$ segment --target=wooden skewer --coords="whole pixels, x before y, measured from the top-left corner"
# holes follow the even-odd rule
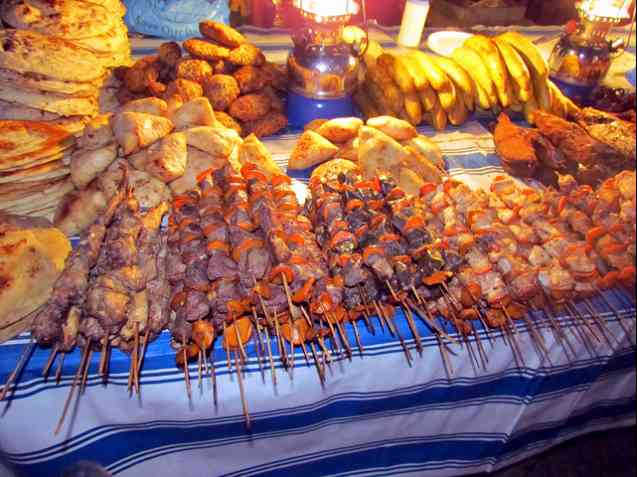
[[[384,315],[383,318],[385,319],[388,326],[392,334],[398,338],[407,360],[409,367],[413,366],[412,365],[413,358],[410,351],[403,338],[400,332],[393,322],[392,316]],[[382,312],[382,308],[377,304],[377,308]]]
[[[51,351],[42,373],[43,376],[45,381],[49,379],[48,378],[49,372],[58,352],[58,344],[55,344]]]
[[[67,353],[60,353],[59,363],[58,363],[56,371],[56,385],[60,385],[59,384],[61,380],[61,376],[63,371],[63,367],[66,354]]]
[[[88,355],[88,347],[86,347],[83,352],[82,358],[79,366],[76,372],[68,395],[64,405],[62,414],[54,431],[54,435],[57,435],[60,431],[62,427],[75,391],[78,385],[83,374],[83,369],[87,361]]]
[[[203,390],[203,384],[202,380],[203,372],[203,362],[202,355],[203,353],[200,348],[198,351],[198,386],[200,390],[201,394]]]
[[[87,361],[84,368],[81,384],[80,390],[80,394],[84,394],[88,375],[92,353],[93,351],[91,342],[87,343],[88,353]]]
[[[614,350],[615,348],[610,339],[611,336],[617,344],[621,344],[620,343],[619,339],[613,334],[599,315],[595,313],[595,312],[589,299],[584,299],[583,301],[584,305],[588,312],[595,322],[597,326],[608,345],[611,350]]]
[[[227,341],[226,339],[223,340],[224,344],[224,349],[226,354],[226,358],[228,371],[231,376],[232,372],[232,369],[231,358],[228,346]],[[225,319],[222,324],[224,339],[226,336],[227,331],[227,327],[225,321]]]
[[[481,338],[479,333],[472,325],[472,333],[475,338],[476,346],[477,344],[478,354],[481,360],[483,370],[487,370],[488,357],[483,347]]]
[[[381,332],[385,333],[384,322],[387,326],[389,332],[389,325],[385,320],[384,315],[377,301],[375,299],[373,302],[373,306],[376,312],[379,322],[381,330]]]
[[[139,376],[142,368],[150,338],[150,329],[149,327],[144,335],[142,350],[141,353],[139,357],[137,368],[137,375]]]
[[[595,288],[598,294],[602,299],[606,305],[611,311],[616,318],[622,329],[628,338],[632,335],[624,322],[624,321],[621,315],[614,306],[607,298],[602,291],[596,286]]]
[[[235,334],[238,344],[242,361],[245,364],[248,359],[247,356],[238,328],[236,321],[235,320],[234,326]]]
[[[353,329],[355,337],[356,342],[359,350],[359,356],[362,358],[364,351],[364,349],[360,338],[359,331],[357,327],[356,321],[355,320],[351,322]]]
[[[516,328],[513,320],[509,314],[506,307],[501,307],[507,319],[507,324],[505,327],[509,332],[509,336],[512,348],[515,348],[524,367],[527,367],[523,356],[520,350],[519,344],[516,337],[514,335],[515,333],[511,333],[510,330],[512,328]]]
[[[376,333],[375,329],[371,321],[370,306],[366,294],[360,285],[358,285],[359,294],[363,302],[364,308],[364,320],[367,328],[369,332],[373,335],[377,334]]]
[[[310,342],[310,348],[317,371],[321,385],[325,385],[325,379],[324,368],[321,364],[319,359],[318,358],[317,354],[316,349],[313,342]]]
[[[287,369],[289,368],[289,364],[288,360],[287,351],[282,337],[281,337],[279,321],[278,320],[278,313],[274,313],[275,334],[276,334],[279,353],[283,366]]]
[[[558,334],[569,349],[573,358],[578,357],[574,349],[563,328],[559,323],[555,315],[552,303],[543,288],[542,291],[545,302],[549,305],[543,309],[544,313],[548,316],[552,326],[558,333]]]
[[[106,361],[109,341],[107,336],[105,335],[102,339],[102,347],[100,355],[100,361],[99,365],[98,374],[99,376],[103,377],[105,372]]]
[[[184,335],[182,339],[184,365],[183,365],[185,381],[187,394],[189,400],[193,399],[192,398],[192,392],[190,380],[190,372],[188,362],[188,356],[186,346],[186,340]]]
[[[341,343],[344,345],[348,359],[351,361],[353,354],[350,342],[343,328],[341,323],[335,319],[336,328],[338,331]],[[328,317],[328,321],[330,321],[329,319]]]
[[[24,367],[29,360],[37,345],[34,341],[31,341],[27,347],[23,352],[16,366],[11,374],[8,378],[0,392],[0,402],[4,400],[7,395],[10,388],[13,382],[19,375],[22,371]]]
[[[260,373],[262,378],[262,382],[265,383],[265,375],[263,363],[263,344],[261,332],[261,328],[256,311],[256,309],[253,305],[252,309],[252,313],[256,334],[252,337],[255,343],[255,347],[257,351],[258,367],[259,365]]]
[[[539,333],[526,313],[523,318],[530,332],[534,337],[534,342],[536,349],[541,358],[541,354],[543,354],[545,358],[550,363],[548,364],[554,365],[550,357],[549,352],[545,345],[545,341],[543,337]]]
[[[210,371],[212,387],[213,395],[213,401],[215,408],[218,406],[218,394],[216,374],[215,363],[214,348],[214,344],[210,356]]]
[[[461,345],[460,344],[457,339],[450,335],[440,326],[434,322],[434,320],[426,306],[421,308],[415,303],[409,299],[405,300],[413,311],[414,310],[427,325],[437,334],[443,337],[447,340],[457,345]]]
[[[598,343],[602,343],[602,338],[598,335],[596,331],[586,319],[580,312],[572,301],[567,302],[567,307],[571,310],[574,315],[585,327],[588,332]]]
[[[270,367],[273,386],[276,389],[277,382],[276,373],[272,351],[271,346],[271,342],[268,327],[264,327],[266,338],[266,345],[268,356]]]
[[[140,394],[139,371],[138,363],[140,351],[140,341],[139,326],[139,322],[135,322],[134,349],[133,371],[134,373],[134,383],[136,392],[138,395]]]
[[[237,370],[238,381],[244,416],[245,420],[245,424],[248,431],[252,430],[251,429],[251,422],[244,390],[244,386],[240,361],[238,358],[238,354],[236,351],[234,354],[235,366]]]

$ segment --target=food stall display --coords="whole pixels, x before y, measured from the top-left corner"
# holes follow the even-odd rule
[[[634,349],[635,231],[635,126],[633,117],[576,105],[550,80],[548,66],[535,45],[518,32],[472,36],[447,59],[415,50],[396,54],[369,40],[354,100],[363,115],[311,120],[289,148],[283,165],[268,148],[268,137],[288,126],[281,94],[287,90],[287,73],[240,32],[209,20],[200,24],[201,37],[163,45],[129,67],[117,46],[99,56],[72,43],[118,33],[116,19],[85,37],[45,37],[38,22],[23,30],[2,30],[0,68],[38,81],[36,87],[98,84],[116,64],[117,106],[102,108],[94,95],[89,109],[45,111],[55,115],[0,121],[0,332],[19,323],[30,328],[29,342],[0,391],[0,402],[21,396],[20,378],[36,348],[50,349],[42,370],[52,394],[69,387],[53,433],[72,428],[74,407],[93,385],[121,386],[141,401],[144,370],[160,346],[183,375],[185,394],[192,403],[194,382],[210,378],[213,406],[218,410],[229,382],[235,387],[248,437],[271,416],[249,410],[263,395],[248,391],[247,376],[258,371],[262,390],[289,378],[292,400],[295,369],[312,369],[321,388],[349,385],[334,370],[358,369],[356,355],[366,360],[369,335],[394,340],[403,357],[391,372],[399,375],[425,366],[442,370],[448,383],[466,371],[457,368],[462,359],[476,376],[490,369],[490,360],[500,343],[519,371],[579,360],[584,348],[593,359],[598,347],[615,351],[623,343]],[[432,131],[465,124],[472,112],[498,113],[492,142],[506,174],[491,174],[478,189],[450,171],[451,155],[445,155]],[[29,6],[87,15],[101,11],[91,2],[76,11],[63,1],[51,4],[28,0]],[[75,136],[54,121],[65,115],[86,116]],[[26,106],[12,95],[21,88],[0,82],[3,102]],[[127,370],[110,371],[114,356],[127,356]],[[64,359],[78,352],[82,355],[70,376]],[[39,96],[67,94],[63,107],[75,104],[71,93],[40,91]],[[631,303],[629,316],[616,307],[617,300]],[[34,265],[38,274],[14,273]],[[27,105],[50,108],[48,100]],[[29,217],[48,214],[55,222]],[[14,297],[24,298],[25,304],[16,308]],[[11,19],[12,3],[2,10]]]

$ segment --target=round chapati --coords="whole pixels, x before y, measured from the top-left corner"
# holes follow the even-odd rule
[[[87,38],[103,35],[113,27],[117,17],[111,14],[102,6],[75,0],[55,0],[54,2],[45,0],[5,0],[1,13],[3,20],[12,27],[23,30],[30,30],[45,35],[69,40]]]
[[[65,178],[43,189],[25,194],[13,193],[12,196],[6,199],[0,196],[0,209],[10,210],[14,212],[25,212],[37,209],[39,207],[56,203],[64,195],[74,189],[71,179]]]
[[[0,235],[0,330],[14,324],[41,306],[48,300],[54,284],[64,267],[64,263],[71,249],[70,242],[62,232],[54,228],[14,229],[9,228]]]
[[[56,93],[80,96],[88,96],[95,95],[100,86],[97,81],[93,83],[82,83],[45,78],[26,74],[24,75],[11,70],[4,69],[0,69],[0,84],[9,87],[12,85],[21,89],[30,89],[35,91]]]
[[[64,116],[75,116],[80,115],[93,116],[99,114],[99,107],[97,99],[97,91],[93,96],[81,97],[71,96],[25,89],[21,89],[0,83],[0,98],[6,101],[18,103],[26,106],[43,110]]]
[[[48,125],[33,121],[0,121],[0,171],[35,165],[38,161],[53,157],[62,153],[75,143],[75,139],[67,131],[60,127]]]
[[[105,74],[105,70],[100,61],[90,52],[64,40],[28,31],[4,29],[0,31],[0,68],[12,70],[22,74],[31,73],[55,79],[80,82],[91,82],[101,79]]]

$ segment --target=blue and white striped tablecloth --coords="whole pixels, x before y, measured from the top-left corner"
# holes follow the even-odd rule
[[[486,370],[473,367],[466,350],[452,346],[451,375],[444,368],[437,342],[423,322],[416,323],[426,345],[420,357],[411,338],[406,340],[414,359],[410,368],[397,339],[377,329],[375,336],[360,328],[364,351],[349,362],[344,357],[336,358],[328,369],[325,387],[320,386],[314,367],[306,366],[299,351],[292,380],[277,361],[277,387],[273,387],[269,370],[261,376],[253,345],[247,347],[249,358],[244,381],[253,430],[245,432],[237,376],[229,373],[224,352],[217,347],[215,358],[220,394],[219,407],[214,408],[209,378],[198,388],[196,367],[190,367],[194,399],[187,400],[182,372],[176,368],[167,333],[148,348],[141,380],[141,398],[127,396],[128,357],[115,350],[112,354],[108,387],[104,387],[96,373],[99,355],[92,358],[86,391],[70,414],[61,435],[52,435],[80,359],[78,352],[66,357],[61,385],[44,381],[40,375],[49,351],[37,349],[21,377],[12,399],[0,420],[0,448],[6,458],[28,476],[53,476],[75,461],[88,459],[99,462],[117,476],[291,476],[447,476],[490,471],[508,465],[580,434],[635,424],[635,308],[627,295],[616,291],[605,295],[625,320],[624,328],[601,300],[594,299],[594,306],[617,339],[612,349],[602,342],[585,347],[571,316],[558,317],[578,357],[569,359],[554,340],[546,317],[536,313],[533,319],[547,344],[549,359],[538,357],[525,324],[517,324],[517,338],[525,362],[518,364],[499,333],[491,331],[492,346],[484,329],[479,334],[489,360]],[[490,176],[502,172],[490,134],[475,120],[459,128],[451,128],[433,139],[441,145],[450,173],[477,188],[486,185]],[[0,382],[4,382],[29,340],[25,335],[0,345]],[[248,31],[275,61],[284,57],[288,46],[285,35]],[[292,133],[265,141],[277,160],[284,164],[298,135]],[[393,32],[375,30],[373,36],[391,47]],[[405,320],[399,312],[397,322],[401,336],[412,338]],[[156,45],[157,41],[135,43],[137,55]],[[551,30],[539,29],[526,31],[535,37],[550,34]],[[356,342],[350,325],[346,326],[350,343]],[[475,353],[477,344],[473,337],[470,344]]]

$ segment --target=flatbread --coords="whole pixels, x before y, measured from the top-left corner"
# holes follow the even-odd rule
[[[50,295],[54,284],[64,267],[64,263],[71,249],[70,242],[61,231],[53,228],[21,229],[9,229],[0,234],[0,330],[14,324],[37,309],[46,302]]]
[[[21,171],[13,171],[8,174],[4,173],[0,173],[0,184],[23,182],[31,182],[45,180],[45,179],[52,180],[70,175],[70,168],[62,163],[60,162],[54,162]]]
[[[80,115],[93,116],[99,114],[99,105],[96,96],[80,97],[71,96],[25,89],[20,89],[6,85],[0,82],[0,99],[21,104],[30,107],[39,109],[64,116],[73,116]]]
[[[0,197],[0,209],[9,210],[15,213],[24,213],[35,210],[39,208],[57,203],[62,196],[74,189],[74,187],[70,179],[65,179],[54,183],[49,187],[43,189],[26,195],[19,195],[15,194],[14,198],[6,199]]]
[[[28,74],[21,74],[11,70],[4,69],[0,69],[0,84],[10,87],[12,86],[22,89],[30,89],[35,91],[39,91],[57,93],[80,96],[88,96],[95,95],[100,86],[99,82],[89,83],[82,83],[70,81],[66,81],[40,77]]]
[[[70,147],[75,141],[73,137],[62,128],[31,121],[0,121],[0,171],[10,170],[36,164],[38,160],[43,160],[58,155]]]
[[[0,68],[12,70],[22,74],[32,73],[55,79],[80,82],[92,82],[104,77],[105,69],[95,55],[61,39],[22,30],[0,30]]]
[[[4,120],[29,121],[49,121],[63,118],[62,116],[26,106],[20,104],[2,100],[0,100],[0,117]]]
[[[25,197],[41,191],[49,189],[64,179],[50,180],[44,180],[29,182],[17,182],[2,184],[0,184],[0,203],[15,198]]]
[[[67,39],[82,39],[103,35],[112,29],[117,18],[110,14],[104,7],[75,0],[55,0],[54,2],[45,0],[5,0],[2,10],[2,19],[12,27],[23,30],[30,30],[45,35]]]

